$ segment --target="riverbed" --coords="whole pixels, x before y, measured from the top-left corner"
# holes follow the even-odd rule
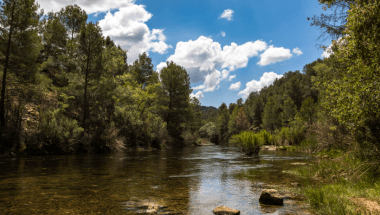
[[[223,146],[204,146],[160,151],[124,152],[109,154],[85,155],[46,156],[36,157],[4,159],[0,160],[0,214],[144,214],[150,204],[158,207],[158,214],[212,214],[213,209],[221,205],[240,210],[242,215],[265,214],[304,214],[308,213],[303,202],[290,199],[284,199],[284,206],[272,206],[260,205],[258,200],[262,187],[269,185],[280,186],[289,186],[299,180],[294,176],[285,172],[296,167],[293,163],[312,163],[315,159],[305,153],[284,151],[261,151],[258,157],[249,157],[239,152],[236,148]]]

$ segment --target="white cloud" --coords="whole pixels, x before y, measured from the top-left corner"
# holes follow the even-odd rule
[[[160,72],[163,68],[167,66],[168,65],[164,62],[159,63],[156,67],[156,70],[159,74]]]
[[[229,89],[233,90],[237,90],[240,89],[241,83],[242,82],[238,82],[234,84],[231,84],[231,85]]]
[[[303,54],[303,52],[297,47],[292,50],[292,52],[298,56]]]
[[[229,77],[229,81],[230,81],[236,77],[236,75],[232,75]]]
[[[218,69],[222,69],[223,74],[222,78],[227,78],[230,71],[240,68],[246,67],[250,58],[254,56],[258,56],[260,51],[266,50],[267,45],[264,41],[258,40],[254,42],[248,42],[239,46],[235,43],[231,43],[231,45],[227,45],[222,48],[220,44],[207,37],[201,36],[195,41],[191,40],[184,42],[178,42],[176,46],[175,53],[168,58],[167,61],[172,61],[186,69],[190,76],[192,84],[205,80],[205,76],[212,73]]]
[[[234,11],[230,9],[226,9],[226,11],[225,9],[221,15],[220,15],[219,19],[224,18],[230,21],[231,19],[232,21],[232,16]]]
[[[331,45],[330,45],[326,48],[325,49],[321,56],[323,58],[329,58],[331,54],[333,54],[334,53],[332,49],[332,47],[334,43],[338,45],[339,45],[343,44],[345,40],[343,38],[343,41],[341,36],[340,38],[339,38],[335,41],[333,41]]]
[[[150,51],[162,54],[166,52],[167,49],[172,47],[165,43],[166,38],[163,33],[164,29],[153,29],[151,32],[146,24],[145,24],[153,15],[146,11],[144,5],[138,5],[132,4],[127,7],[120,8],[117,12],[114,13],[108,12],[104,18],[99,21],[99,26],[102,28],[104,36],[109,36],[119,45],[128,50],[128,62],[130,63],[136,60],[141,53]]]
[[[283,61],[289,59],[293,56],[290,51],[290,49],[286,49],[282,47],[276,47],[270,46],[265,52],[260,55],[261,59],[260,60],[257,64],[261,66],[263,66],[271,64],[277,62]]]
[[[218,86],[221,80],[221,72],[217,70],[216,70],[210,74],[206,75],[205,78],[204,85],[205,83],[206,87],[204,90],[206,92],[210,91],[214,91],[214,90],[219,88]]]
[[[221,36],[224,37],[226,36],[226,33],[223,31],[221,31]]]
[[[195,94],[191,93],[190,96],[190,97],[194,97],[198,99],[200,102],[204,97],[204,96],[202,92],[203,91],[199,91]]]
[[[203,85],[198,85],[198,86],[191,88],[194,90],[198,90],[207,88],[206,87],[206,85],[202,84]]]
[[[53,11],[53,12],[57,12],[61,10],[61,8],[65,7],[68,5],[72,5],[76,4],[80,7],[85,10],[87,14],[97,13],[102,12],[106,12],[112,9],[117,9],[123,7],[128,7],[134,4],[135,0],[90,0],[92,1],[86,0],[38,0],[36,1],[40,4],[40,8],[43,9],[45,13]]]
[[[243,95],[244,98],[247,98],[251,92],[261,90],[263,87],[268,86],[272,84],[276,78],[278,79],[282,77],[284,75],[279,75],[273,72],[265,72],[262,76],[259,81],[253,80],[249,82],[246,84],[246,88],[242,91],[239,92],[238,95]]]

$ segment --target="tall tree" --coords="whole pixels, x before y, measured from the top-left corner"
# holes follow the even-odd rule
[[[155,72],[153,68],[152,59],[144,52],[143,54],[139,55],[139,59],[136,60],[130,68],[130,71],[139,84],[141,84],[143,88],[150,83],[155,83],[158,81],[158,77],[155,74]]]
[[[79,33],[81,30],[81,25],[85,23],[88,17],[87,16],[86,12],[79,7],[79,6],[75,4],[76,5],[69,5],[64,8],[62,8],[58,15],[64,24],[68,31],[68,32],[71,36],[71,40],[75,39],[74,38],[74,34]]]
[[[87,95],[87,91],[89,82],[97,79],[101,76],[102,70],[102,56],[103,46],[102,48],[103,39],[100,27],[96,24],[91,22],[86,25],[83,25],[80,33],[79,46],[79,50],[82,57],[81,62],[81,72],[84,77],[84,83],[83,106],[83,119],[82,124],[86,132],[87,125],[86,127],[86,120],[89,113],[88,100]]]
[[[297,113],[297,108],[293,101],[289,96],[284,102],[283,106],[282,110],[283,108],[282,122],[285,127],[286,124],[287,126],[289,122],[293,120],[294,117]]]
[[[262,119],[263,119],[263,122],[262,127],[267,130],[269,131],[273,131],[276,129],[281,127],[281,113],[279,110],[278,101],[277,103],[278,96],[273,96],[269,98],[265,106]]]
[[[1,55],[3,55],[5,59],[1,59],[3,66],[3,73],[0,103],[0,123],[2,126],[6,126],[5,111],[5,102],[7,78],[7,73],[12,72],[23,78],[32,78],[36,70],[36,66],[35,62],[41,48],[41,40],[37,33],[37,28],[41,15],[37,11],[39,6],[35,2],[34,0],[4,0],[1,2],[0,19],[0,49]]]
[[[190,78],[188,74],[185,69],[179,66],[172,62],[167,62],[167,65],[161,70],[160,75],[162,86],[163,91],[161,100],[163,101],[163,105],[166,109],[165,113],[165,117],[167,125],[167,129],[170,134],[175,137],[179,137],[181,130],[181,123],[184,123],[187,117],[190,103],[189,101],[192,90],[190,87]]]
[[[249,129],[250,125],[248,121],[245,113],[242,106],[241,108],[240,106],[239,111],[237,115],[235,121],[236,119],[236,126],[239,133],[242,131],[247,130]]]
[[[227,106],[225,103],[222,103],[220,107],[218,109],[218,124],[219,141],[222,142],[226,142],[228,138],[228,130],[229,114]]]

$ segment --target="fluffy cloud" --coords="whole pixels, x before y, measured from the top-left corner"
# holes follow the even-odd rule
[[[92,1],[86,0],[37,0],[37,1],[40,5],[40,9],[44,9],[45,13],[53,11],[54,12],[56,12],[60,10],[64,7],[68,5],[72,5],[76,4],[86,11],[89,14],[102,12],[106,12],[112,9],[115,9],[124,7],[128,7],[134,4],[134,0],[90,0]]]
[[[176,46],[175,53],[168,58],[167,61],[172,61],[185,68],[190,75],[191,80],[194,84],[200,81],[205,81],[205,77],[210,74],[219,69],[223,69],[223,74],[222,78],[227,78],[230,71],[240,68],[246,67],[250,58],[254,56],[258,56],[259,52],[265,50],[267,46],[265,42],[260,40],[253,42],[248,42],[239,46],[235,43],[231,43],[231,45],[227,45],[222,48],[220,44],[207,37],[201,36],[195,41],[191,40],[184,42],[178,42]]]
[[[221,36],[224,37],[226,36],[226,33],[223,31],[221,31]]]
[[[230,21],[231,19],[232,21],[232,16],[234,11],[230,9],[226,9],[226,11],[225,9],[221,15],[220,15],[219,19],[224,18]]]
[[[192,93],[191,92],[190,97],[194,97],[198,99],[200,102],[204,97],[204,96],[202,92],[203,91],[200,91],[195,94]]]
[[[237,90],[240,89],[241,83],[242,82],[238,82],[234,84],[231,84],[231,85],[229,89],[233,90]]]
[[[229,77],[229,81],[230,81],[236,77],[236,75],[232,75]]]
[[[207,75],[206,74],[204,84],[205,82],[206,88],[204,90],[205,92],[212,91],[213,91],[218,88],[218,86],[221,80],[221,72],[217,70],[216,70],[210,74]]]
[[[159,63],[156,67],[156,70],[159,74],[160,72],[163,68],[167,66],[168,65],[164,62]]]
[[[298,56],[303,54],[303,52],[297,47],[292,50],[292,52]]]
[[[293,56],[290,51],[290,49],[286,49],[282,47],[276,47],[270,46],[265,52],[260,55],[260,60],[257,64],[261,66],[269,65],[270,64],[277,62],[283,61],[289,59]]]
[[[207,88],[206,87],[206,85],[202,84],[203,85],[198,85],[198,86],[191,88],[194,90],[199,90]]]
[[[137,59],[139,54],[150,51],[162,54],[169,48],[172,47],[165,43],[165,37],[163,33],[163,29],[153,29],[151,32],[145,23],[153,16],[145,10],[145,6],[132,4],[127,7],[120,8],[118,12],[112,13],[109,11],[103,19],[99,21],[99,25],[102,29],[105,36],[109,36],[119,45],[128,50],[128,62],[130,63]]]
[[[276,78],[278,79],[282,77],[284,75],[279,75],[273,72],[265,72],[259,81],[253,80],[251,81],[246,84],[246,88],[242,91],[239,92],[238,95],[243,95],[244,98],[247,98],[251,92],[261,90],[263,87],[268,86],[272,84]]]

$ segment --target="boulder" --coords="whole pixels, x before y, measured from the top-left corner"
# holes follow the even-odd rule
[[[259,202],[264,204],[271,205],[283,205],[283,200],[284,198],[279,194],[277,190],[273,189],[263,189],[260,195]]]
[[[219,206],[213,210],[213,213],[217,215],[239,215],[240,213],[240,211],[239,210],[235,210],[227,207],[225,206]]]
[[[159,209],[159,207],[155,205],[148,205],[148,210],[147,208],[146,214],[156,214],[158,209]]]

